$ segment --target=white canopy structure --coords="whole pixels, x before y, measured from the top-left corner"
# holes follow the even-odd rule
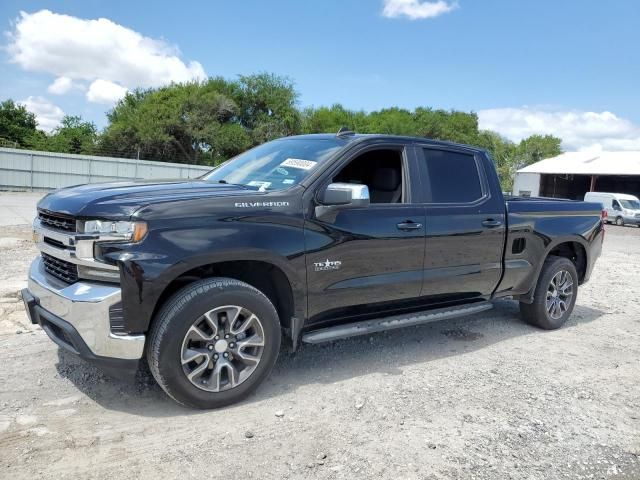
[[[540,161],[519,170],[517,173],[592,175],[640,175],[640,151],[625,151],[621,152],[601,152],[597,153],[589,152],[568,152],[561,155]]]
[[[640,191],[640,151],[602,152],[586,151],[582,152],[568,152],[552,158],[546,159],[518,170],[515,177],[513,191],[514,195],[537,196],[549,196],[565,198],[581,199],[587,191],[603,191],[638,195]]]

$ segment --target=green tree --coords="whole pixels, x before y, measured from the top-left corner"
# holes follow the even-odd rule
[[[49,135],[40,140],[40,145],[49,151],[66,153],[81,154],[93,154],[98,140],[98,133],[95,125],[91,122],[85,121],[79,116],[65,116],[62,120],[60,125]]]
[[[172,85],[153,90],[137,91],[127,94],[108,114],[109,123],[101,139],[100,146],[102,150],[125,156],[188,163],[214,164],[239,153],[252,146],[274,138],[298,133],[300,128],[300,114],[296,106],[297,93],[287,79],[267,74],[240,77],[238,81],[228,81],[219,77],[200,82]]]
[[[409,110],[394,107],[372,112],[367,116],[366,127],[366,133],[374,133],[398,135],[416,135],[416,126],[414,121],[414,117]]]
[[[473,144],[486,150],[491,156],[494,162],[501,183],[502,191],[511,192],[513,184],[513,177],[515,173],[515,166],[514,161],[515,159],[516,145],[495,132],[485,130],[479,132]]]
[[[561,143],[561,139],[552,135],[533,135],[521,141],[517,148],[516,155],[517,168],[521,168],[544,159],[554,157],[562,153]]]
[[[346,109],[341,104],[335,104],[330,107],[321,107],[317,108],[309,107],[303,110],[301,117],[301,133],[337,133],[341,127],[346,127],[354,131],[360,132],[364,132],[368,131],[368,115],[363,111],[354,111]]]
[[[209,163],[214,154],[212,137],[218,132],[221,121],[234,115],[236,107],[232,100],[200,83],[190,83],[164,87],[156,90],[138,91],[127,94],[108,114],[109,123],[102,136],[100,143],[101,150],[119,155],[184,163]]]
[[[263,73],[255,75],[240,76],[234,98],[239,107],[239,119],[241,124],[251,135],[253,144],[257,144],[280,137],[299,133],[301,121],[300,113],[296,106],[298,95],[293,84],[289,79],[272,74]]]
[[[42,134],[37,128],[37,122],[34,114],[26,110],[25,106],[15,103],[10,99],[0,102],[0,139],[4,141],[7,145],[15,144],[15,146],[30,147],[37,143]]]
[[[434,110],[430,108],[418,107],[414,113],[417,135],[435,139],[471,144],[475,141],[479,133],[478,126],[478,119],[476,114],[457,111]]]
[[[481,131],[473,142],[467,142],[480,147],[491,153],[504,191],[512,191],[514,177],[517,170],[531,164],[544,159],[556,156],[562,153],[561,144],[561,139],[551,135],[533,135],[516,144],[491,131]]]

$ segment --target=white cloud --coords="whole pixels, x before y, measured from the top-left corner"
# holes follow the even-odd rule
[[[35,114],[39,128],[45,131],[50,132],[56,128],[64,116],[64,112],[61,108],[42,97],[38,96],[29,96],[29,97],[17,103],[23,104],[27,110]]]
[[[502,108],[482,110],[478,112],[480,128],[495,131],[513,141],[517,142],[533,134],[551,134],[562,138],[564,150],[584,150],[588,149],[619,150],[640,150],[640,126],[611,112],[595,112],[551,109],[542,107],[531,107],[526,106],[519,108]]]
[[[124,97],[128,90],[124,87],[115,83],[107,81],[101,79],[97,79],[90,85],[86,95],[88,100],[92,102],[97,103],[112,105],[123,97]]]
[[[204,79],[206,75],[201,63],[193,61],[187,64],[180,59],[178,49],[162,40],[153,39],[104,18],[90,20],[54,13],[48,10],[41,10],[34,13],[21,12],[12,31],[8,33],[9,43],[7,50],[11,61],[26,70],[51,74],[59,78],[50,87],[55,92],[70,90],[69,82],[85,81],[94,82],[98,80],[111,83],[111,94],[116,90],[113,84],[125,89],[156,87],[170,83]],[[88,95],[87,99],[105,99],[104,95]]]
[[[68,77],[63,76],[55,79],[53,83],[48,86],[47,91],[52,94],[59,95],[63,95],[74,89],[84,90],[85,88],[84,84],[74,82],[73,80]]]
[[[452,2],[441,0],[435,1],[413,0],[384,0],[382,15],[388,18],[397,18],[404,17],[412,20],[433,18],[452,11],[459,7],[457,2]]]

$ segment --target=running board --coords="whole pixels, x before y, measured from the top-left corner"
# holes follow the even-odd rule
[[[397,315],[376,319],[363,321],[326,328],[305,333],[302,337],[302,342],[314,344],[394,329],[424,324],[473,314],[492,309],[493,305],[489,302],[478,302],[459,306],[436,309],[413,313]]]

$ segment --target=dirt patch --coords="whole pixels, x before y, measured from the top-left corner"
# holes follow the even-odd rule
[[[295,355],[283,351],[271,377],[250,400],[223,410],[205,412],[187,410],[170,401],[144,371],[132,382],[117,381],[65,352],[60,352],[40,329],[30,326],[16,294],[24,285],[29,262],[35,255],[28,226],[0,232],[0,397],[0,469],[3,478],[206,478],[449,479],[611,479],[640,479],[640,279],[640,229],[608,227],[604,251],[590,283],[580,288],[576,310],[567,327],[549,333],[521,323],[516,302],[498,301],[494,310],[466,318],[321,345],[306,345]]]
[[[27,226],[4,226],[0,234],[0,334],[21,333],[31,331],[35,329],[28,321],[23,308],[20,291],[27,286],[27,268],[31,261],[38,253],[32,241],[32,229]]]
[[[457,329],[452,329],[441,331],[441,333],[448,338],[455,340],[462,341],[474,341],[483,338],[482,334],[470,331],[464,328],[455,328]]]

